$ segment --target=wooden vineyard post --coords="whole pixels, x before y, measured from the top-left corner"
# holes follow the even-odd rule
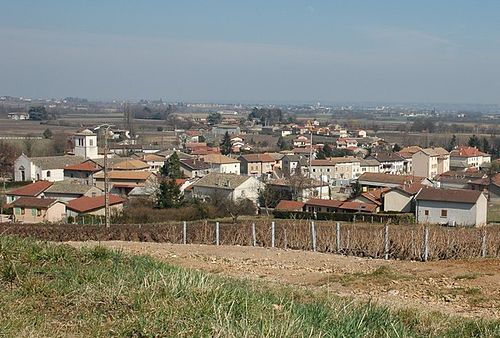
[[[271,225],[271,247],[274,248],[275,248],[275,222],[273,221]]]
[[[312,221],[311,224],[311,229],[312,243],[312,247],[313,251],[316,251],[316,230],[314,221]]]
[[[384,234],[384,259],[387,260],[389,259],[389,226],[386,222]]]
[[[339,255],[340,253],[340,224],[338,221],[336,224],[336,250]]]
[[[423,260],[425,263],[428,259],[429,253],[429,228],[427,224],[424,229],[424,236],[423,251],[424,249],[423,256]]]
[[[220,226],[219,222],[216,222],[216,245],[219,246],[220,244]]]
[[[487,254],[487,234],[486,229],[484,229],[482,230],[481,239],[481,256],[482,258],[486,258]]]
[[[183,244],[187,244],[187,223],[185,220],[183,223]]]
[[[256,244],[256,230],[255,223],[252,223],[252,244],[255,248]]]

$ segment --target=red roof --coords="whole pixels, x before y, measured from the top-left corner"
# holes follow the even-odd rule
[[[337,200],[316,199],[315,199],[309,199],[306,203],[306,205],[315,206],[327,207],[336,208],[340,207],[343,203],[343,201]]]
[[[56,199],[43,198],[29,197],[20,197],[11,203],[7,206],[8,208],[17,207],[22,207],[41,208],[45,209],[60,201]]]
[[[375,212],[377,208],[377,205],[373,204],[359,202],[351,201],[347,201],[349,202],[345,202],[338,208],[340,209],[352,211],[367,212]]]
[[[38,181],[33,183],[32,183],[17,189],[9,192],[8,195],[23,196],[28,196],[35,197],[47,189],[51,186],[52,186],[53,182],[45,181]]]
[[[452,157],[472,157],[485,156],[489,156],[478,149],[475,147],[468,147],[462,146],[457,149],[452,151],[451,154]]]
[[[104,208],[105,204],[105,196],[104,195],[100,196],[94,197],[89,197],[85,196],[72,200],[67,203],[67,208],[81,213],[83,212],[87,212],[98,209]],[[109,206],[122,203],[126,200],[125,199],[117,195],[109,194]]]
[[[64,167],[64,170],[83,171],[88,172],[97,172],[103,169],[100,166],[95,163],[91,161],[86,161],[78,164],[71,165]]]
[[[282,211],[302,211],[304,204],[303,202],[286,200],[280,200],[280,201],[275,208],[275,210]]]

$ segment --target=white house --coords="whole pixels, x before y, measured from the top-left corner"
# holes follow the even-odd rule
[[[416,197],[416,214],[418,223],[445,224],[451,225],[474,226],[486,225],[487,221],[487,197],[480,191],[476,191],[472,190],[423,188]]]
[[[204,199],[211,199],[215,198],[220,199],[228,198],[234,201],[242,198],[251,200],[256,205],[260,190],[264,188],[264,184],[254,177],[248,176],[244,176],[233,174],[213,173],[209,173],[192,185],[192,191],[193,197]]]
[[[240,175],[240,161],[234,158],[233,158],[219,154],[209,154],[202,156],[204,162],[209,164],[212,170],[211,171],[222,173],[229,173],[233,174]]]
[[[366,159],[376,159],[379,163],[379,172],[384,173],[395,175],[402,175],[405,171],[405,160],[399,155],[395,153],[389,152],[382,152],[378,153],[373,153]]]
[[[469,168],[478,168],[482,167],[485,163],[491,163],[491,155],[482,152],[474,147],[459,147],[458,149],[451,151],[450,156],[450,167],[459,170],[463,170]]]
[[[52,182],[64,180],[64,169],[66,166],[78,164],[84,161],[84,158],[79,156],[66,155],[60,156],[36,157],[31,158],[22,153],[14,162],[14,181],[31,181],[46,180]]]

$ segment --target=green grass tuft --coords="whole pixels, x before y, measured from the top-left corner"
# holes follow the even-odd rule
[[[262,283],[220,277],[169,265],[144,256],[129,256],[100,247],[79,250],[63,245],[56,245],[9,237],[0,237],[0,336],[17,337],[35,336],[126,337],[149,337],[166,336],[189,337],[410,337],[443,336],[492,337],[500,331],[500,322],[446,317],[439,314],[426,314],[411,310],[395,311],[369,302],[360,304],[344,298],[337,298],[321,293],[277,287]],[[371,274],[377,278],[392,274],[389,270],[380,269]]]

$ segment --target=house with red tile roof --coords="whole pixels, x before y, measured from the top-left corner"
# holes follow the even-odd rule
[[[302,212],[305,204],[304,202],[296,201],[284,200],[280,200],[278,204],[276,205],[275,209],[276,211],[295,212]]]
[[[7,203],[11,203],[17,199],[21,197],[32,197],[37,198],[42,197],[44,191],[48,189],[49,187],[53,185],[53,182],[45,181],[37,181],[21,187],[10,191],[6,193],[7,199]]]
[[[491,163],[491,155],[482,152],[475,147],[462,146],[457,149],[451,151],[450,156],[450,168],[453,170],[464,170],[470,168],[478,168],[482,167],[486,164]]]
[[[77,199],[72,200],[67,203],[67,215],[74,217],[85,215],[104,216],[105,214],[105,196],[91,197],[84,196]],[[125,199],[117,195],[109,194],[109,202],[110,210],[111,214],[120,213],[123,209],[123,204],[125,201]]]
[[[268,154],[249,154],[247,155],[243,155],[238,157],[240,164],[241,175],[246,175],[250,176],[259,177],[266,174],[271,174],[273,171],[273,167],[275,163],[275,159]]]
[[[304,210],[308,212],[337,212],[339,208],[344,202],[340,200],[336,200],[322,199],[313,198],[305,202]]]
[[[7,205],[7,208],[12,208],[13,220],[14,222],[27,223],[35,223],[58,222],[63,221],[66,217],[66,205],[56,199],[31,197],[24,196],[17,199],[13,202]]]
[[[73,181],[92,186],[94,183],[93,175],[99,172],[104,168],[92,160],[88,160],[83,162],[67,166],[64,169],[64,180]]]

